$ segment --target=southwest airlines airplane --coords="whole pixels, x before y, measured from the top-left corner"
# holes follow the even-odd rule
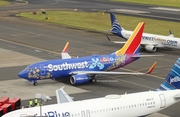
[[[139,23],[134,31],[134,32],[124,46],[120,49],[113,53],[105,55],[94,55],[85,57],[73,58],[67,53],[68,45],[70,43],[67,43],[63,50],[61,54],[62,58],[63,59],[51,60],[40,62],[30,65],[19,73],[18,76],[27,80],[34,83],[34,85],[37,85],[37,80],[50,79],[54,79],[58,78],[69,77],[70,79],[70,83],[73,84],[81,84],[86,83],[90,81],[94,82],[96,81],[94,77],[98,74],[135,74],[139,75],[146,74],[146,73],[138,73],[118,72],[112,72],[110,71],[124,66],[138,59],[143,56],[157,56],[155,55],[140,55],[139,52],[141,38],[144,28],[144,23],[142,22],[140,23]],[[154,68],[155,64],[154,64],[147,73],[148,75],[152,70]]]
[[[152,52],[158,51],[156,50],[159,48],[169,48],[180,49],[180,38],[175,38],[170,30],[170,35],[168,36],[157,35],[153,34],[143,33],[142,37],[141,46],[141,47],[147,51]],[[123,38],[127,40],[133,32],[131,31],[126,30],[122,28],[118,22],[118,21],[113,13],[110,13],[111,22],[112,28],[110,31],[111,33]],[[125,42],[117,41],[112,41],[115,43],[123,43]],[[111,41],[109,38],[108,39]]]
[[[180,100],[180,58],[178,58],[178,59],[174,65],[164,81],[160,86],[159,88],[153,91],[149,91],[129,94],[118,95],[112,94],[114,95],[108,95],[102,98],[98,98],[79,101],[73,101],[69,96],[63,89],[63,88],[56,90],[56,92],[57,100],[58,104],[49,105],[41,107],[42,112],[40,111],[40,107],[37,107],[22,109],[14,111],[8,113],[1,117],[16,117],[37,116],[60,117],[143,117],[164,109],[176,103]]]

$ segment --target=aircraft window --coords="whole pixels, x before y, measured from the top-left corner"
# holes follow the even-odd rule
[[[79,112],[78,115],[79,116],[80,116]]]
[[[105,110],[108,111],[108,109]]]
[[[144,104],[147,105],[147,103]]]
[[[116,108],[119,110],[119,107]]]
[[[73,114],[71,114],[71,117],[73,117]]]
[[[103,109],[103,112],[105,112],[105,109]]]
[[[136,107],[136,105],[133,106]]]
[[[147,104],[150,105],[150,103]]]
[[[31,68],[27,68],[24,70],[29,71],[33,71],[33,69]]]
[[[99,111],[102,112],[102,110]]]
[[[132,106],[133,108],[133,105]]]
[[[100,110],[97,110],[97,114],[99,111]]]
[[[151,106],[153,104],[151,101]]]
[[[96,113],[96,111],[93,112]]]
[[[93,111],[91,111],[91,114],[93,114]]]
[[[144,107],[144,102],[143,105]]]
[[[152,103],[155,104],[155,102]]]

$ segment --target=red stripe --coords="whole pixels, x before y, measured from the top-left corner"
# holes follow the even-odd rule
[[[127,49],[125,53],[127,54],[131,54],[135,53],[135,52],[138,48],[141,42],[142,35],[144,28],[144,22],[143,24],[139,30],[136,35]]]

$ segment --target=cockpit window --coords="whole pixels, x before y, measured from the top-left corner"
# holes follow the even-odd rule
[[[29,72],[33,71],[33,68],[25,68],[25,71],[31,71]]]

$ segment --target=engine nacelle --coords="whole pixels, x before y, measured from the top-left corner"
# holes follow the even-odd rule
[[[70,83],[74,85],[79,84],[81,84],[89,82],[90,80],[89,76],[86,74],[78,74],[76,75],[72,75],[70,78]]]
[[[157,50],[157,48],[152,45],[146,45],[145,48],[146,50],[152,52],[156,52]]]

